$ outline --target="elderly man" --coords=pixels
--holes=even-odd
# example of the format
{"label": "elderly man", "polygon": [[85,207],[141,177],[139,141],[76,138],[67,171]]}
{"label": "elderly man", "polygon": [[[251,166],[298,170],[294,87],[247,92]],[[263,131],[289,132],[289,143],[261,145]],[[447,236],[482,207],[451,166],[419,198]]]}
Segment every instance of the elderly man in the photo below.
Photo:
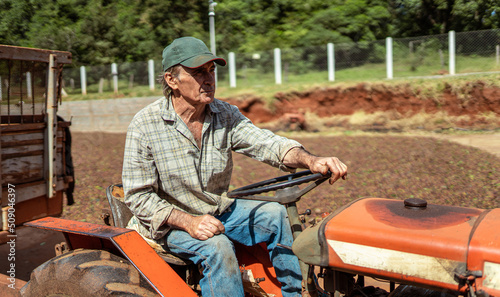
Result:
{"label": "elderly man", "polygon": [[298,142],[281,137],[255,126],[239,112],[238,108],[214,98],[215,88],[215,64],[226,66],[226,61],[212,54],[201,40],[191,37],[184,37],[175,40],[163,50],[163,84],[165,96],[141,110],[132,120],[127,133],[122,179],[125,192],[125,201],[134,215],[129,225],[135,225],[141,234],[160,243],[165,249],[202,266],[203,274],[200,284],[203,296],[244,296],[241,277],[232,241],[250,245],[266,242],[270,257],[282,287],[283,296],[301,296],[301,275],[298,260],[289,250],[279,245],[291,246],[293,239],[284,207],[276,203],[230,199],[226,195],[230,182],[233,164],[231,154],[233,150],[286,171],[296,168],[307,168],[314,172],[332,172],[331,183],[347,175],[347,167],[335,157],[317,157],[307,152]]}

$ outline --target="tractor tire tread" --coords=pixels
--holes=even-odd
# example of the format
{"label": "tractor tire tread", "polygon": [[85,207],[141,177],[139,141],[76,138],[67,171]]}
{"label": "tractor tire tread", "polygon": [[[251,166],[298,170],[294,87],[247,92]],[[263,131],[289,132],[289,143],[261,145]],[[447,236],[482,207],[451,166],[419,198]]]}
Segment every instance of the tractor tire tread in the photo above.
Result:
{"label": "tractor tire tread", "polygon": [[134,266],[129,261],[103,250],[97,250],[77,249],[51,259],[47,261],[32,271],[30,280],[21,290],[21,296],[49,296],[53,295],[78,297],[82,296],[158,296],[154,290],[140,274]]}

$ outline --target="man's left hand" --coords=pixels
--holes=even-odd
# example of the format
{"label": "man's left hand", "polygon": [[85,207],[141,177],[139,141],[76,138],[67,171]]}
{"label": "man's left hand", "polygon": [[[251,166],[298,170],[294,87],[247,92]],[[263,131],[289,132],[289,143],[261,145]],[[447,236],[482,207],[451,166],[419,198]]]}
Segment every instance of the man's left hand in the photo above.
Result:
{"label": "man's left hand", "polygon": [[329,183],[332,184],[342,177],[345,180],[347,177],[347,166],[336,157],[315,157],[309,168],[313,173],[320,173],[324,175],[328,174],[328,171],[330,171],[331,175]]}
{"label": "man's left hand", "polygon": [[320,157],[313,155],[301,147],[297,147],[290,150],[285,156],[283,160],[283,163],[288,166],[294,168],[307,168],[314,173],[322,173],[323,175],[327,175],[329,170],[331,173],[331,177],[329,181],[331,185],[341,177],[345,180],[347,177],[347,166],[336,157]]}

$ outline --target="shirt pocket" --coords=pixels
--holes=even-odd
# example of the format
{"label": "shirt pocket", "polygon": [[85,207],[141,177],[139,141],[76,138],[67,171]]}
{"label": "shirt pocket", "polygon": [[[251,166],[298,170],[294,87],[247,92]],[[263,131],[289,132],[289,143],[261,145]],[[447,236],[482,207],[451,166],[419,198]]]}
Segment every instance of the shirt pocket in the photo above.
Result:
{"label": "shirt pocket", "polygon": [[207,182],[206,186],[208,191],[216,194],[220,194],[225,191],[226,191],[229,186],[233,164],[231,152],[231,148],[216,149],[215,147],[211,150],[209,160],[211,161],[205,163],[207,176]]}

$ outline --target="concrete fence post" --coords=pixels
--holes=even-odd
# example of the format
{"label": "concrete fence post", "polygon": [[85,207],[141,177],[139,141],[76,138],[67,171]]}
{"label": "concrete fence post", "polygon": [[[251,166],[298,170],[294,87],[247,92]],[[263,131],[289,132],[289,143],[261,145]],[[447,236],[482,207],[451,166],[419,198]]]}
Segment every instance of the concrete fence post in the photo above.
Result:
{"label": "concrete fence post", "polygon": [[279,85],[283,84],[282,83],[282,79],[281,60],[281,51],[279,48],[275,48],[274,51],[274,61],[275,79],[275,83]]}
{"label": "concrete fence post", "polygon": [[152,92],[154,90],[155,86],[155,77],[154,64],[154,60],[150,59],[149,61],[148,59],[148,72],[149,84],[149,88]]}
{"label": "concrete fence post", "polygon": [[86,71],[85,66],[81,66],[80,69],[80,75],[81,87],[82,95],[86,95],[87,93],[87,88],[86,75]]}
{"label": "concrete fence post", "polygon": [[455,30],[454,32],[453,30],[449,32],[449,74],[451,75],[455,75],[455,47],[456,49],[455,40]]}
{"label": "concrete fence post", "polygon": [[113,79],[114,93],[117,94],[118,92],[118,74],[117,65],[116,63],[112,63],[111,66],[111,72]]}
{"label": "concrete fence post", "polygon": [[327,52],[328,72],[328,80],[331,81],[335,81],[335,63],[334,44],[332,43],[328,43],[327,46]]}
{"label": "concrete fence post", "polygon": [[496,45],[496,64],[497,66],[500,65],[500,45]]}
{"label": "concrete fence post", "polygon": [[236,88],[236,69],[235,54],[234,52],[230,52],[228,56],[229,76],[229,80],[230,88]]}
{"label": "concrete fence post", "polygon": [[387,79],[393,79],[393,46],[392,39],[391,37],[387,37],[386,40],[386,67]]}
{"label": "concrete fence post", "polygon": [[32,89],[32,83],[31,72],[27,71],[29,72],[26,72],[26,78],[27,96],[30,100],[31,99],[33,98]]}

